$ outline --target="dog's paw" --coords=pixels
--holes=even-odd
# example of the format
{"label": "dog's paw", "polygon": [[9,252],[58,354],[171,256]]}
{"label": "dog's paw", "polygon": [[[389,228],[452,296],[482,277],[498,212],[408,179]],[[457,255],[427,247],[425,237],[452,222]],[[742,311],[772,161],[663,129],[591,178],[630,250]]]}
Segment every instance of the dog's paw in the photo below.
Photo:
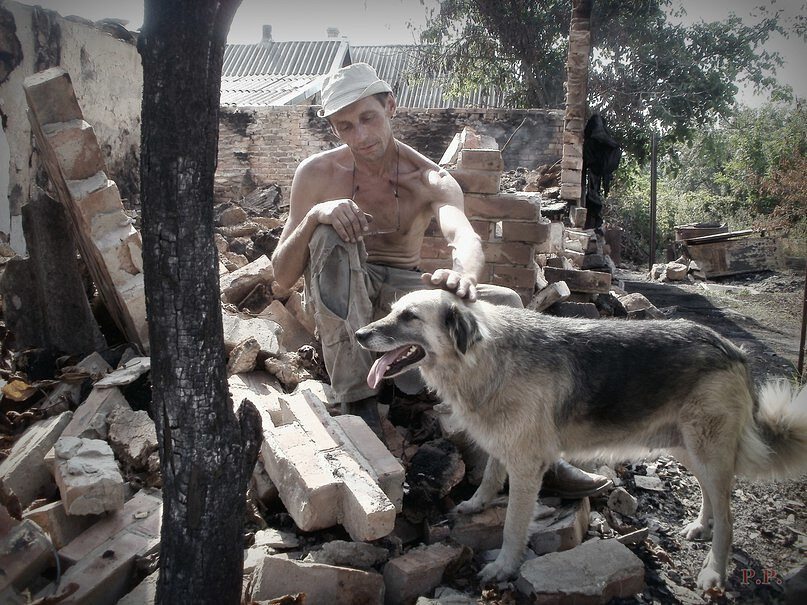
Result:
{"label": "dog's paw", "polygon": [[711,523],[704,523],[698,519],[688,524],[680,531],[680,535],[684,536],[687,540],[694,541],[701,541],[710,540],[712,537],[712,532]]}
{"label": "dog's paw", "polygon": [[504,581],[513,577],[516,573],[518,569],[518,561],[506,559],[499,555],[496,560],[486,565],[479,573],[479,577],[483,584],[495,581]]}
{"label": "dog's paw", "polygon": [[482,511],[487,506],[487,502],[480,498],[474,496],[454,507],[453,512],[460,514],[473,514]]}
{"label": "dog's paw", "polygon": [[704,592],[722,588],[723,584],[723,581],[720,574],[709,567],[705,567],[698,575],[696,582],[697,587]]}

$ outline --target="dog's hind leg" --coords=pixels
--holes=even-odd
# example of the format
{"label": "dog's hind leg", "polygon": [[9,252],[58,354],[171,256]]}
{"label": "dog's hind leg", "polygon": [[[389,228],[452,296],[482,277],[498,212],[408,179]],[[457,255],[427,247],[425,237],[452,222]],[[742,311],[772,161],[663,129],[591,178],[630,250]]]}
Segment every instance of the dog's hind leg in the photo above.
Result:
{"label": "dog's hind leg", "polygon": [[504,580],[514,575],[521,564],[528,537],[528,529],[533,518],[533,514],[543,475],[549,466],[548,461],[533,465],[529,470],[515,469],[510,468],[509,477],[509,494],[504,531],[502,548],[497,558],[482,569],[479,574],[481,579],[485,582],[493,580]]}
{"label": "dog's hind leg", "polygon": [[734,465],[734,455],[725,456],[724,452],[733,452],[737,446],[730,443],[715,443],[704,456],[690,449],[690,469],[699,481],[703,494],[703,502],[702,513],[711,511],[713,537],[710,551],[704,561],[696,583],[703,590],[723,586],[725,582],[727,564],[732,541],[732,517],[730,507],[730,496],[733,483]]}
{"label": "dog's hind leg", "polygon": [[489,454],[482,480],[476,491],[470,499],[461,503],[455,507],[455,511],[462,514],[468,514],[478,512],[487,507],[503,488],[505,480],[507,476],[506,469],[503,463]]}

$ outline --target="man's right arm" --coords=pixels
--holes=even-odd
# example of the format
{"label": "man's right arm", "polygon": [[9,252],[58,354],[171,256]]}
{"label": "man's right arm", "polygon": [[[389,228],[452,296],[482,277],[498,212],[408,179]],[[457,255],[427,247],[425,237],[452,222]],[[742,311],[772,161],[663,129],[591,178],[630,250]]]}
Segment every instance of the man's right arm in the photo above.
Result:
{"label": "man's right arm", "polygon": [[271,258],[275,279],[282,288],[291,288],[303,274],[309,261],[308,245],[315,230],[321,224],[331,224],[344,241],[357,241],[368,228],[364,214],[351,199],[338,199],[316,203],[322,197],[320,183],[329,181],[331,176],[309,159],[301,164],[296,171],[292,182],[289,215],[278,244]]}

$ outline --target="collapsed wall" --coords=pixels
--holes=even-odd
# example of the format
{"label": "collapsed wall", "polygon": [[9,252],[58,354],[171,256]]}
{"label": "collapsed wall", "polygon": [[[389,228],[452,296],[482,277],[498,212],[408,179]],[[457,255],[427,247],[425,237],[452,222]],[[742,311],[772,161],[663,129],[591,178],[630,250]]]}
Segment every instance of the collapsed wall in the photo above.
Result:
{"label": "collapsed wall", "polygon": [[[280,186],[282,200],[287,204],[294,171],[300,162],[313,154],[336,146],[339,142],[331,132],[326,120],[317,117],[313,106],[285,106],[281,107],[222,108],[220,129],[218,165],[215,183],[215,195],[218,202],[237,200],[255,189],[276,183]],[[563,114],[558,110],[531,110],[468,108],[428,109],[398,108],[392,125],[397,138],[437,162],[457,132],[468,126],[480,133],[493,137],[502,153],[505,168],[509,170],[521,166],[531,169],[560,160],[562,154]]]}
{"label": "collapsed wall", "polygon": [[26,252],[22,229],[21,208],[31,198],[34,185],[44,186],[47,181],[34,148],[22,84],[26,77],[50,67],[60,66],[72,75],[76,95],[86,120],[93,125],[110,179],[116,181],[126,207],[139,207],[139,173],[140,109],[142,94],[142,68],[133,35],[120,28],[117,35],[129,39],[125,41],[87,21],[62,17],[51,11],[6,0],[0,8],[0,111],[3,126],[0,132],[0,238],[7,240],[18,254]]}

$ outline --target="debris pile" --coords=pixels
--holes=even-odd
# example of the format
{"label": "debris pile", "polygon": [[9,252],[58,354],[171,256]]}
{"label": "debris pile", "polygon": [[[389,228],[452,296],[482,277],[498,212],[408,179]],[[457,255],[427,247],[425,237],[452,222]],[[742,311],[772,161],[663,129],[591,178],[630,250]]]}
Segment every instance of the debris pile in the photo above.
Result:
{"label": "debris pile", "polygon": [[[692,583],[663,568],[679,545],[670,526],[658,518],[656,508],[686,509],[687,517],[696,515],[698,502],[677,502],[670,489],[693,481],[674,460],[662,458],[653,464],[596,468],[614,481],[614,489],[597,497],[566,500],[543,494],[535,509],[526,559],[514,581],[481,587],[475,573],[498,554],[504,529],[506,497],[480,513],[458,516],[450,511],[478,486],[487,456],[458,429],[450,408],[427,394],[406,396],[389,389],[380,395],[384,444],[359,416],[339,415],[322,366],[312,319],[304,310],[301,282],[289,291],[278,287],[269,258],[282,228],[273,189],[260,189],[238,203],[220,204],[216,213],[224,339],[230,393],[235,406],[248,397],[261,413],[264,437],[249,487],[243,577],[253,603],[275,599],[311,603],[476,603],[482,595],[488,602],[601,602],[643,594],[648,603],[659,594],[698,603]],[[25,347],[4,347],[0,365],[0,601],[14,604],[32,601],[138,605],[154,602],[162,512],[160,464],[155,427],[150,415],[150,361],[139,346],[118,345],[54,359],[42,353],[54,344],[35,332]],[[521,275],[532,309],[566,316],[648,318],[665,317],[644,296],[626,293],[614,283],[610,246],[602,234],[580,228],[586,218],[576,209],[568,222],[550,221],[532,197],[500,195],[501,153],[469,131],[458,135],[452,168],[469,189],[478,227],[488,235],[486,253],[500,255],[490,264],[491,276]],[[15,291],[3,277],[7,345],[15,345],[26,307],[12,303]],[[136,242],[131,222],[99,221],[90,230],[101,239],[124,228],[128,243]],[[554,166],[536,176],[537,186],[548,186]],[[781,510],[787,520],[803,504],[796,502]],[[790,527],[783,523],[775,539],[791,539]],[[678,274],[670,263],[662,268],[667,280]],[[511,204],[505,213],[491,201]]]}

